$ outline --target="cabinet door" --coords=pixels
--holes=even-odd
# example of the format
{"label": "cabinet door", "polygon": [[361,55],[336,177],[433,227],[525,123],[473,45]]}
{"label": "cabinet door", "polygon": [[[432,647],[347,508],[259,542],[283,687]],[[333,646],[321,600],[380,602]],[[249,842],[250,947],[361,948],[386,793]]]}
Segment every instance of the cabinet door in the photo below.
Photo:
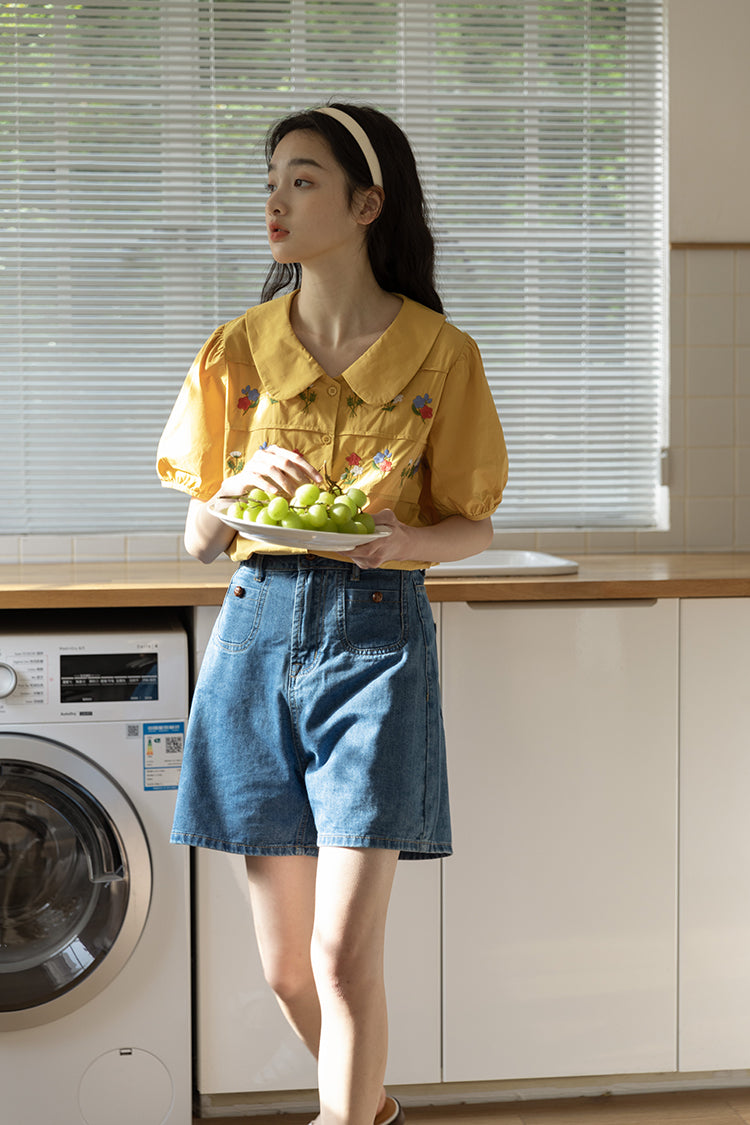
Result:
{"label": "cabinet door", "polygon": [[[196,921],[196,990],[197,1088],[202,1095],[264,1091],[301,1090],[317,1087],[316,1064],[288,1026],[263,976],[253,931],[243,857],[196,849],[195,909]],[[386,1077],[388,1084],[437,1083],[441,1076],[440,1034],[441,976],[440,947],[440,861],[400,862],[397,872],[388,918],[385,967],[390,1029],[389,1059]],[[440,606],[432,608],[439,625]]]}
{"label": "cabinet door", "polygon": [[654,603],[454,604],[443,606],[442,662],[455,852],[444,864],[444,1079],[458,1081],[674,1070],[676,1066],[676,932],[677,602]]}
{"label": "cabinet door", "polygon": [[680,939],[680,1070],[742,1069],[750,1066],[750,777],[750,599],[693,599],[681,602]]}

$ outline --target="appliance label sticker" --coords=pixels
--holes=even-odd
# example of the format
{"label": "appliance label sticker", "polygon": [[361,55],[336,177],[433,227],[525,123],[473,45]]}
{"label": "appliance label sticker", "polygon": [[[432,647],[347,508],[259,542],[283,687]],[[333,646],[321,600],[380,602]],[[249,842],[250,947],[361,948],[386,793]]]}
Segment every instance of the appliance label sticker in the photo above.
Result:
{"label": "appliance label sticker", "polygon": [[144,790],[153,790],[176,789],[178,785],[184,745],[184,722],[143,723]]}

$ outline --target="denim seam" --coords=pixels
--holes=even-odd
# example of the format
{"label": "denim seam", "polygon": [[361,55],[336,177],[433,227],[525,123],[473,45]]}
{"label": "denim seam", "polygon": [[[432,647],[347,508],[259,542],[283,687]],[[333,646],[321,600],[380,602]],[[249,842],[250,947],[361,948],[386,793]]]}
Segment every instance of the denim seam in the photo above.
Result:
{"label": "denim seam", "polygon": [[[423,783],[423,834],[429,838],[434,825],[428,822],[428,796],[431,767],[434,769],[433,757],[431,711],[430,703],[432,690],[432,684],[430,672],[430,659],[431,645],[434,641],[434,623],[428,602],[427,611],[429,615],[429,621],[424,614],[422,592],[415,582],[415,602],[422,629],[424,650],[425,705],[425,761]],[[440,794],[439,791],[434,802],[433,818],[437,817],[437,811],[440,806]],[[440,779],[439,775],[435,777],[435,785],[440,787]],[[432,628],[432,637],[428,634]],[[426,599],[426,590],[423,595]]]}

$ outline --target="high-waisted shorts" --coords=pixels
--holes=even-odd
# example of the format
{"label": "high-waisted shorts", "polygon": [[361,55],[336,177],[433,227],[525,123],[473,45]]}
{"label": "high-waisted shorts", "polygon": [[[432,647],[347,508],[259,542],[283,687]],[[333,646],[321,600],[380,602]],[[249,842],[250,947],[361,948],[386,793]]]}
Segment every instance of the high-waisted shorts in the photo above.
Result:
{"label": "high-waisted shorts", "polygon": [[360,570],[353,563],[306,556],[256,556],[239,567],[231,582],[205,654],[192,703],[172,836],[173,842],[250,855],[316,855],[320,846],[373,847],[398,850],[402,858],[417,859],[450,855],[451,843],[444,734],[440,702],[435,627],[421,571]]}

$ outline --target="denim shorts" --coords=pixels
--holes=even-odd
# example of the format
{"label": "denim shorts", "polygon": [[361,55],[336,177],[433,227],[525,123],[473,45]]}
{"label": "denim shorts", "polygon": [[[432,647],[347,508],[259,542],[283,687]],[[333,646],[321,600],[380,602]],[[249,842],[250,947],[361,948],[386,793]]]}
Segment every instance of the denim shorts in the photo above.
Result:
{"label": "denim shorts", "polygon": [[398,850],[401,858],[418,859],[452,854],[444,736],[439,690],[435,629],[422,571],[361,570],[353,564],[314,556],[260,556],[243,563],[233,577],[206,651],[192,703],[171,841],[246,855],[316,855],[320,846],[373,847]]}

